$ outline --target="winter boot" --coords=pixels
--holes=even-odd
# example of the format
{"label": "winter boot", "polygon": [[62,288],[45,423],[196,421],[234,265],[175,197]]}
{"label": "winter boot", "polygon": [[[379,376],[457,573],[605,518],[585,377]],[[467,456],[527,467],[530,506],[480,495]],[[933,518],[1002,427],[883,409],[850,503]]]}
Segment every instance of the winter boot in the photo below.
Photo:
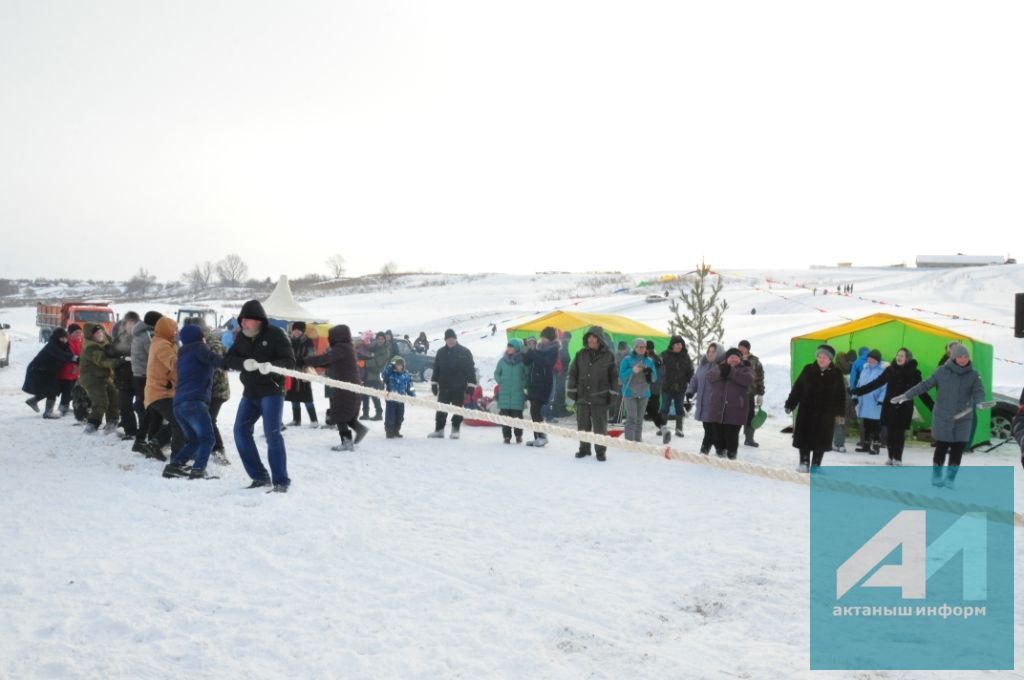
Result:
{"label": "winter boot", "polygon": [[116,422],[108,422],[103,426],[103,434],[111,434],[116,432],[118,427]]}
{"label": "winter boot", "polygon": [[870,448],[870,455],[879,455],[880,451],[880,442],[876,441],[871,443]]}
{"label": "winter boot", "polygon": [[660,429],[660,432],[662,437],[662,441],[664,445],[668,445],[671,440],[672,434],[670,430],[667,425],[663,425]]}
{"label": "winter boot", "polygon": [[709,455],[710,451],[710,447],[703,447],[703,445],[700,449],[700,453],[704,455]]}
{"label": "winter boot", "polygon": [[271,480],[253,480],[249,486],[244,488],[249,489],[254,489],[271,486]]}
{"label": "winter boot", "polygon": [[450,435],[450,439],[456,440],[460,438],[460,432],[458,428],[452,428]]}
{"label": "winter boot", "polygon": [[37,413],[41,412],[38,406],[38,400],[33,397],[28,398],[30,399],[25,400],[25,404],[29,406],[32,410]]}
{"label": "winter boot", "polygon": [[385,429],[385,438],[388,439],[394,439],[395,437],[394,432],[390,429]]}
{"label": "winter boot", "polygon": [[84,434],[92,434],[96,433],[99,429],[99,425],[92,421],[88,421],[85,426],[83,430]]}
{"label": "winter boot", "polygon": [[807,473],[809,472],[809,468],[808,464],[804,462],[800,462],[798,466],[797,471],[799,473]]}
{"label": "winter boot", "polygon": [[432,432],[427,435],[428,438],[434,438],[443,439],[445,435],[444,429],[439,429]]}
{"label": "winter boot", "polygon": [[744,444],[745,446],[754,447],[759,447],[759,444],[755,441],[754,440],[752,436],[745,438]]}
{"label": "winter boot", "polygon": [[188,478],[191,480],[198,480],[219,479],[218,476],[209,474],[205,469],[198,469],[200,470],[194,469],[190,470]]}
{"label": "winter boot", "polygon": [[683,417],[675,417],[675,436],[680,438],[684,436],[683,427]]}
{"label": "winter boot", "polygon": [[337,445],[331,447],[331,451],[345,451],[349,452],[354,451],[354,444],[350,438],[342,438],[341,442]]}
{"label": "winter boot", "polygon": [[226,466],[231,464],[230,461],[227,457],[225,451],[221,449],[216,449],[212,451],[211,458],[216,465]]}
{"label": "winter boot", "polygon": [[591,448],[589,443],[585,442],[581,442],[578,452],[575,455],[576,458],[583,458],[591,455]]}
{"label": "winter boot", "polygon": [[289,489],[289,485],[281,484],[274,484],[272,488],[266,493],[287,493]]}
{"label": "winter boot", "polygon": [[188,477],[191,471],[187,466],[174,463],[170,463],[164,467],[162,475],[165,478],[173,478]]}
{"label": "winter boot", "polygon": [[319,424],[316,419],[312,420],[308,426],[311,429],[318,429],[320,425]]}
{"label": "winter boot", "polygon": [[932,471],[932,478],[931,482],[933,486],[940,487],[944,485],[943,476],[943,472],[942,467],[938,466],[933,466]]}
{"label": "winter boot", "polygon": [[812,468],[819,467],[822,465],[823,460],[824,452],[819,452],[815,451],[812,456],[811,465]]}
{"label": "winter boot", "polygon": [[357,444],[363,440],[370,429],[358,422],[352,423],[352,427],[355,433],[353,444]]}
{"label": "winter boot", "polygon": [[606,462],[606,455],[604,447],[596,447],[596,457],[597,461],[602,462]]}
{"label": "winter boot", "polygon": [[511,444],[511,437],[504,437],[503,440],[504,444],[508,445]]}
{"label": "winter boot", "polygon": [[289,427],[300,427],[302,423],[298,420],[294,420],[294,419],[286,425]]}
{"label": "winter boot", "polygon": [[42,417],[45,419],[60,419],[60,416],[54,413],[52,406],[44,410]]}
{"label": "winter boot", "polygon": [[735,451],[728,451],[726,455],[727,455],[727,458],[731,460],[735,460],[737,457],[737,452]]}
{"label": "winter boot", "polygon": [[383,418],[382,412],[377,411],[374,416],[369,419],[369,420],[374,421],[381,421]]}
{"label": "winter boot", "polygon": [[515,443],[517,444],[521,444],[523,443],[523,439],[522,434],[516,434],[515,437]]}
{"label": "winter boot", "polygon": [[68,414],[71,410],[69,406],[65,405],[61,405],[59,408],[59,413],[61,417],[62,417]]}
{"label": "winter boot", "polygon": [[959,470],[959,466],[947,466],[946,471],[946,475],[944,485],[947,488],[952,490],[955,489],[955,480]]}

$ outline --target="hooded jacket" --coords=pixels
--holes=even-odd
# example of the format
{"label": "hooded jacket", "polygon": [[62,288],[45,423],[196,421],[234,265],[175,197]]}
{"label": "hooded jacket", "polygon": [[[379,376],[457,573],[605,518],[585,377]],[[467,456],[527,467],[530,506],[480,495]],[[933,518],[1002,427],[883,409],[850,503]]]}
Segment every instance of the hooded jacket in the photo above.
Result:
{"label": "hooded jacket", "polygon": [[261,327],[257,335],[250,338],[240,331],[225,356],[225,367],[241,372],[241,380],[243,387],[243,397],[251,399],[259,399],[270,396],[278,396],[283,394],[284,377],[274,372],[263,374],[258,371],[244,371],[244,361],[251,358],[260,363],[269,363],[280,368],[293,369],[296,363],[290,340],[282,329],[271,326],[261,303],[256,300],[250,300],[244,304],[238,318],[240,327],[244,318],[261,320]]}
{"label": "hooded jacket", "polygon": [[106,389],[107,385],[113,386],[114,369],[119,360],[107,356],[104,349],[109,343],[109,339],[105,336],[101,342],[97,342],[90,337],[86,337],[80,359],[80,370],[79,383],[86,393],[92,395],[97,394],[99,390]]}
{"label": "hooded jacket", "polygon": [[[328,332],[329,349],[324,354],[306,357],[305,362],[306,367],[328,367],[328,372],[332,379],[358,385],[362,384],[360,377],[350,329],[347,325],[335,325]],[[361,401],[361,395],[346,390],[334,388],[330,393],[330,421],[335,424],[347,423],[358,417]]]}
{"label": "hooded jacket", "polygon": [[[872,390],[863,392],[858,398],[856,409],[857,416],[862,419],[877,420],[881,419],[882,406],[886,399],[886,384],[881,385]],[[859,388],[878,379],[885,370],[880,363],[872,364],[868,361],[861,370],[857,387]]]}
{"label": "hooded jacket", "polygon": [[[578,404],[596,406],[606,406],[610,403],[612,396],[618,392],[618,379],[615,356],[611,351],[602,327],[594,326],[583,336],[583,348],[577,352],[570,365],[566,387],[568,396]],[[599,348],[593,351],[588,345],[590,336],[598,338]]]}
{"label": "hooded jacket", "polygon": [[148,362],[148,358],[154,329],[144,322],[139,320],[132,330],[132,336],[130,354],[132,371],[133,377],[141,378],[145,378],[147,374]]}
{"label": "hooded jacket", "polygon": [[528,380],[527,397],[530,401],[543,404],[549,401],[554,385],[555,374],[554,369],[559,357],[560,345],[557,340],[538,343],[536,347],[523,353],[523,363],[528,367],[529,375]]}
{"label": "hooded jacket", "polygon": [[718,360],[722,358],[722,352],[716,346],[716,354],[714,359],[708,359],[706,355],[702,356],[698,367],[687,387],[686,394],[695,398],[694,415],[695,419],[702,422],[715,422],[711,414],[710,401],[710,390],[708,384],[708,375],[710,371],[716,368]]}
{"label": "hooded jacket", "polygon": [[176,368],[177,382],[173,400],[174,405],[190,401],[201,401],[209,404],[212,397],[212,391],[215,369],[223,366],[223,358],[204,343],[201,338],[183,344],[178,352]]}
{"label": "hooded jacket", "polygon": [[47,342],[27,367],[25,378],[22,390],[31,395],[52,398],[57,396],[60,392],[60,387],[58,381],[58,374],[65,364],[72,361],[73,355],[67,344],[60,342],[60,338],[68,336],[62,329],[56,329],[51,335]]}
{"label": "hooded jacket", "polygon": [[681,352],[675,354],[671,348],[677,343],[683,343],[682,336],[672,336],[668,349],[661,353],[663,380],[663,391],[675,393],[685,392],[693,376],[694,370],[693,364],[684,344]]}
{"label": "hooded jacket", "polygon": [[521,340],[513,338],[508,343],[517,349],[516,353],[510,356],[505,352],[495,365],[494,378],[500,388],[498,394],[497,401],[499,409],[505,410],[522,411],[525,405],[525,393],[528,377],[528,370],[523,360],[523,356],[521,352],[522,344]]}
{"label": "hooded jacket", "polygon": [[148,355],[144,401],[146,407],[159,400],[173,398],[177,381],[177,347],[175,343],[174,336],[177,331],[177,324],[170,317],[161,317],[156,324]]}

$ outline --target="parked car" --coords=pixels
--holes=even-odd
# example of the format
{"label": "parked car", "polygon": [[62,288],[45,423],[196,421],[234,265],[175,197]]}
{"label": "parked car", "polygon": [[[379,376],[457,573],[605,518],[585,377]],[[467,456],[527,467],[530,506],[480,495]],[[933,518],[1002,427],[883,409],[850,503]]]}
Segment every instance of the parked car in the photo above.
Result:
{"label": "parked car", "polygon": [[9,365],[10,349],[10,339],[7,331],[10,327],[9,324],[4,323],[0,325],[0,367],[5,367]]}
{"label": "parked car", "polygon": [[1019,409],[1018,398],[1002,394],[994,393],[992,398],[997,402],[991,412],[991,439],[993,443],[1012,438],[1012,421]]}
{"label": "parked car", "polygon": [[418,381],[427,382],[431,380],[433,369],[434,357],[434,353],[420,353],[415,351],[410,343],[403,338],[395,338],[394,342],[398,350],[399,355],[405,360],[406,368],[414,380]]}

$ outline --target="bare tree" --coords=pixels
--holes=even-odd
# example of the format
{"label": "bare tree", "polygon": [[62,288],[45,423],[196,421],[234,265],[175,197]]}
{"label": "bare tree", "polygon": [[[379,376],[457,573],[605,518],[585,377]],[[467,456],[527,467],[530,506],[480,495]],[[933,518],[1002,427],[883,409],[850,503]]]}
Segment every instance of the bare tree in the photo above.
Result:
{"label": "bare tree", "polygon": [[198,291],[204,290],[210,287],[213,281],[215,266],[209,261],[196,264],[190,271],[184,273],[183,278],[193,291]]}
{"label": "bare tree", "polygon": [[231,253],[217,263],[215,267],[216,272],[220,279],[222,284],[227,285],[236,286],[241,284],[248,273],[248,266],[237,254]]}
{"label": "bare tree", "polygon": [[398,272],[397,264],[393,261],[389,261],[382,266],[379,274],[382,287],[389,287],[393,284]]}
{"label": "bare tree", "polygon": [[145,295],[148,290],[154,286],[156,279],[155,275],[151,275],[145,268],[140,268],[136,274],[125,283],[125,293],[132,295]]}
{"label": "bare tree", "polygon": [[340,254],[334,254],[327,259],[325,263],[327,266],[333,278],[337,279],[342,277],[346,270],[344,257]]}

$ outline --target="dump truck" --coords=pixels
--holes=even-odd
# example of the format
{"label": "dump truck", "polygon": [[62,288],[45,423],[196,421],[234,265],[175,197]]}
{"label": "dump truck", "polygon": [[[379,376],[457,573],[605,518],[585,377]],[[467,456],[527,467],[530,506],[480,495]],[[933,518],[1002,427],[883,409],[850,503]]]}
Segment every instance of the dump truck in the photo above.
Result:
{"label": "dump truck", "polygon": [[116,319],[115,314],[107,302],[66,301],[62,302],[50,303],[41,302],[37,304],[36,324],[39,329],[39,342],[47,342],[55,328],[66,328],[73,323],[78,324],[86,333],[88,325],[101,324],[110,335]]}

